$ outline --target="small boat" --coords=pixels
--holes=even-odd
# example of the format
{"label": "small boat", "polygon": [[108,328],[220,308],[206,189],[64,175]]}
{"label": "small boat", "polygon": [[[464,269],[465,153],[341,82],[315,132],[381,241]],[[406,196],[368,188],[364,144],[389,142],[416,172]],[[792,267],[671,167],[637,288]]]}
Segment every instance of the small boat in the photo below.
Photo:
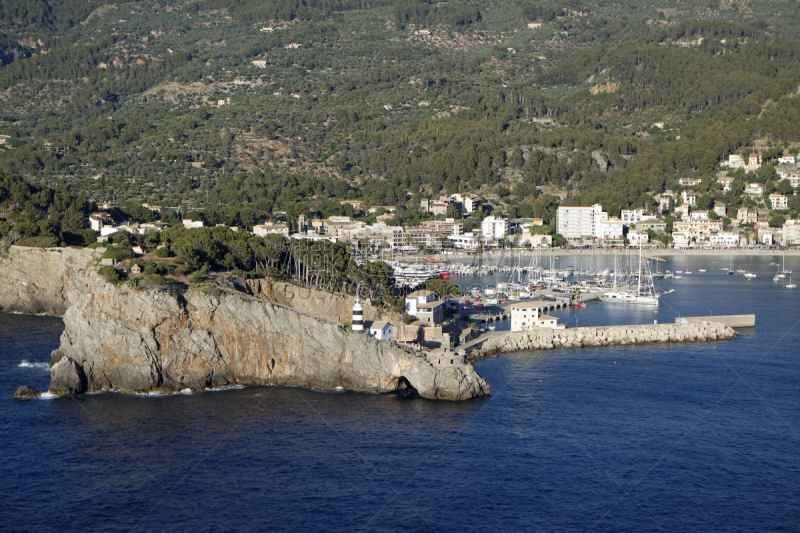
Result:
{"label": "small boat", "polygon": [[575,302],[577,303],[573,303],[573,307],[586,307],[586,303],[584,302]]}
{"label": "small boat", "polygon": [[706,272],[706,269],[699,269],[699,272]]}
{"label": "small boat", "polygon": [[736,272],[738,273],[742,273],[743,275],[746,271],[742,269],[737,269]]}
{"label": "small boat", "polygon": [[773,281],[777,282],[780,278],[780,277],[776,275],[776,276],[773,277]]}
{"label": "small boat", "polygon": [[734,271],[732,270],[728,270],[727,273],[729,275],[733,275],[734,273]]}
{"label": "small boat", "polygon": [[778,272],[779,275],[784,274],[791,274],[792,272],[791,270],[787,270],[785,267],[785,255],[783,255],[782,262],[782,267],[781,271]]}
{"label": "small boat", "polygon": [[752,279],[757,277],[757,274],[754,272],[745,272],[744,277],[748,279]]}
{"label": "small boat", "polygon": [[692,274],[692,271],[689,269],[684,269],[683,273],[686,274]]}
{"label": "small boat", "polygon": [[796,284],[793,284],[791,281],[791,271],[789,274],[789,284],[788,284],[784,287],[788,289],[792,289],[796,288]]}

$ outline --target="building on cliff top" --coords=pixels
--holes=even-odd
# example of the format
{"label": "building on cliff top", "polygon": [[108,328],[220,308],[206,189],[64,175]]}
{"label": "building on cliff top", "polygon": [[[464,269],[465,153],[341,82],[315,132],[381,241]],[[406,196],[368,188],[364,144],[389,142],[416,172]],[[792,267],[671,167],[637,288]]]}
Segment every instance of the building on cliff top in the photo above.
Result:
{"label": "building on cliff top", "polygon": [[393,327],[391,323],[387,321],[368,321],[364,324],[369,335],[379,340],[393,341]]}

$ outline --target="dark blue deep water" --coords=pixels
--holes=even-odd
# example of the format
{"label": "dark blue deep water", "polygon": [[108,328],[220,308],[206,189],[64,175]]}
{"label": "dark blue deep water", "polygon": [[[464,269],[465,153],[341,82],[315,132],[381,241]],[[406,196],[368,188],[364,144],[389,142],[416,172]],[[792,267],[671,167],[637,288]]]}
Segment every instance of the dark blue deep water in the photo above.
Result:
{"label": "dark blue deep water", "polygon": [[[57,345],[63,323],[55,318],[0,314],[0,530],[5,531],[548,531],[644,532],[651,531],[800,531],[800,294],[772,281],[775,257],[737,257],[734,266],[758,271],[756,281],[723,274],[728,258],[679,257],[661,268],[692,268],[695,274],[669,283],[677,291],[665,297],[658,311],[599,304],[558,314],[567,325],[672,321],[677,314],[756,312],[758,327],[728,342],[526,352],[478,362],[475,367],[492,385],[491,397],[458,403],[433,402],[410,396],[328,393],[282,388],[252,388],[169,396],[139,396],[108,393],[71,398],[18,401],[11,394],[22,383],[45,389],[50,377],[43,366],[20,366],[21,362],[44,363]],[[800,274],[799,258],[787,261],[787,266]]]}

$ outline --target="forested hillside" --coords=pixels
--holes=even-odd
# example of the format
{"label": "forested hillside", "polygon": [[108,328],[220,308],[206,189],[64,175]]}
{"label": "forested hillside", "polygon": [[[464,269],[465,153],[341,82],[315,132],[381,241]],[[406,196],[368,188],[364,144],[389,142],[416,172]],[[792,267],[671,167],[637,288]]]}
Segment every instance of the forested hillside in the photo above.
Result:
{"label": "forested hillside", "polygon": [[520,0],[434,2],[426,0],[254,0],[142,1],[10,0],[0,4],[0,136],[0,170],[92,201],[169,206],[203,211],[211,221],[250,225],[276,212],[347,211],[334,200],[361,199],[367,204],[401,206],[397,221],[416,222],[420,198],[471,190],[510,215],[552,217],[558,196],[566,203],[602,201],[609,210],[652,204],[652,195],[677,186],[678,177],[709,175],[728,154],[750,150],[755,142],[794,149],[800,140],[799,0],[724,3],[677,0],[621,4],[575,0],[557,4]]}

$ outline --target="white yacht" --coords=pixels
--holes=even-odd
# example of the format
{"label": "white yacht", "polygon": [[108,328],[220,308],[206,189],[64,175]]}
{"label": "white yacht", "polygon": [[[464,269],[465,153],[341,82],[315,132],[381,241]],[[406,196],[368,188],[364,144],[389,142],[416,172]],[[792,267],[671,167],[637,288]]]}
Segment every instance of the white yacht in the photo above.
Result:
{"label": "white yacht", "polygon": [[658,306],[660,296],[674,291],[671,290],[666,293],[656,293],[652,276],[646,272],[643,274],[642,270],[643,266],[642,248],[640,245],[640,252],[638,272],[636,275],[637,279],[637,285],[635,289],[618,289],[616,286],[616,276],[613,290],[603,292],[599,299],[604,302],[646,305]]}

